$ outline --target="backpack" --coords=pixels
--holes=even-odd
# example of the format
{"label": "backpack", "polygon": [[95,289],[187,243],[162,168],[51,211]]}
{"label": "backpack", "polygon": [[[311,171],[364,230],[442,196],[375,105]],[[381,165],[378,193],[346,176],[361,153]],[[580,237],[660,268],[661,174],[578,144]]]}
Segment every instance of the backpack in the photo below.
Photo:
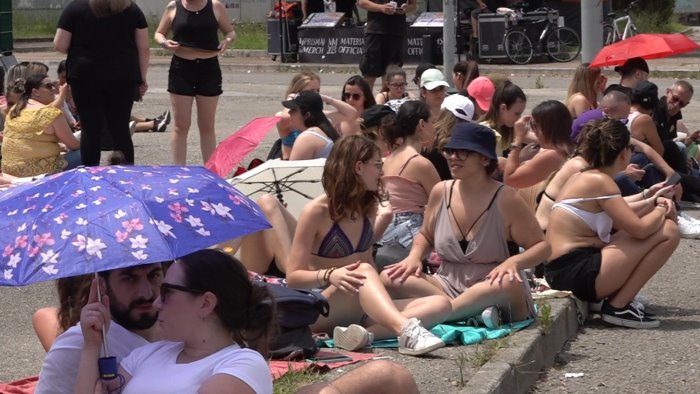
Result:
{"label": "backpack", "polygon": [[329,312],[329,304],[325,297],[318,292],[290,288],[272,283],[255,283],[258,285],[265,286],[272,295],[277,306],[279,330],[274,335],[269,347],[271,358],[287,360],[302,359],[313,356],[318,350],[309,326],[315,323],[319,315],[328,316]]}

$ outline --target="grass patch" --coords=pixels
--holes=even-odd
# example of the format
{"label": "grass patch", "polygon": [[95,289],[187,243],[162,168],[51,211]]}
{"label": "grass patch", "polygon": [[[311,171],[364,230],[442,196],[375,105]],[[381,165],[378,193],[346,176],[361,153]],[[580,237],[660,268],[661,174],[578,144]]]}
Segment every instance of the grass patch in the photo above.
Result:
{"label": "grass patch", "polygon": [[510,345],[509,339],[507,336],[502,338],[491,340],[481,344],[477,344],[473,355],[466,356],[466,360],[475,368],[479,368],[485,364],[496,354],[499,349],[509,347]]}
{"label": "grass patch", "polygon": [[[15,9],[13,12],[13,38],[17,39],[38,38],[47,38],[51,39],[54,37],[59,17],[62,11],[61,9]],[[235,26],[237,37],[230,48],[237,49],[267,49],[267,38],[266,25],[263,23],[237,23]],[[160,16],[148,19],[149,38],[151,47],[159,47],[153,38],[156,29],[160,20]]]}
{"label": "grass patch", "polygon": [[38,38],[53,38],[55,34],[59,17],[62,11],[61,9],[15,9],[12,16],[13,28],[13,36],[15,39]]}
{"label": "grass patch", "polygon": [[[234,26],[236,33],[236,39],[229,48],[232,49],[267,49],[267,38],[266,25],[263,23],[238,23]],[[160,19],[152,18],[148,20],[149,29],[150,47],[155,48],[160,47],[155,41],[153,37],[158,26]],[[219,33],[220,40],[223,40],[223,35]]]}
{"label": "grass patch", "polygon": [[288,372],[279,379],[275,380],[273,386],[273,394],[290,394],[294,393],[302,387],[313,383],[321,379],[319,372],[306,371],[296,372]]}
{"label": "grass patch", "polygon": [[552,323],[552,309],[551,305],[547,299],[543,299],[537,302],[538,310],[537,322],[540,330],[543,335],[548,335],[551,331]]}

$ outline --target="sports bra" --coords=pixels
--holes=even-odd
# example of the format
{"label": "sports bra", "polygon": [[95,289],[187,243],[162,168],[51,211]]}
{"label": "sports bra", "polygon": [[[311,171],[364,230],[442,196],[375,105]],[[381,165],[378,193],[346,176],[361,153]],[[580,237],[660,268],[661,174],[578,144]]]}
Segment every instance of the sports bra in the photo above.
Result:
{"label": "sports bra", "polygon": [[373,230],[369,220],[365,215],[362,231],[356,248],[353,248],[353,245],[339,225],[338,222],[334,222],[331,228],[321,242],[318,252],[315,255],[326,258],[342,258],[356,253],[360,253],[369,249],[373,243]]}
{"label": "sports bra", "polygon": [[590,198],[576,198],[566,199],[556,203],[553,205],[552,209],[561,208],[573,214],[582,220],[592,231],[596,233],[601,240],[607,244],[610,240],[610,235],[613,224],[612,218],[604,211],[593,213],[576,207],[574,204],[578,204],[586,201],[603,200],[622,196],[619,194],[612,195],[608,195]]}

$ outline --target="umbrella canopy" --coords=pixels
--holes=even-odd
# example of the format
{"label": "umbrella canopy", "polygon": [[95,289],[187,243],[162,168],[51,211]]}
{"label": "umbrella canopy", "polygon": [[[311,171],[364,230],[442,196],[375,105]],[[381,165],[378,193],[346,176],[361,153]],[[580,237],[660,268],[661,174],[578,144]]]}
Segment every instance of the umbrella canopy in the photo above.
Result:
{"label": "umbrella canopy", "polygon": [[651,59],[667,57],[696,50],[700,47],[699,45],[685,35],[681,34],[640,34],[630,38],[613,43],[602,48],[590,64],[590,67],[596,67],[615,66],[624,64],[626,60],[636,57],[640,57],[644,59]]}
{"label": "umbrella canopy", "polygon": [[230,173],[245,157],[249,153],[259,145],[261,141],[279,120],[279,117],[262,117],[254,119],[242,127],[236,132],[225,139],[219,144],[205,165],[205,167],[220,176],[224,177]]}
{"label": "umbrella canopy", "polygon": [[306,202],[324,193],[321,181],[326,158],[310,160],[297,160],[293,161],[276,159],[267,161],[251,170],[229,180],[239,190],[254,200],[262,194],[273,194],[282,202],[286,204],[289,211],[297,218]]}
{"label": "umbrella canopy", "polygon": [[221,178],[201,167],[151,166],[114,166],[81,168],[46,177],[37,181],[0,192],[0,285],[13,286],[154,262],[171,260],[235,237],[270,227],[258,206]]}

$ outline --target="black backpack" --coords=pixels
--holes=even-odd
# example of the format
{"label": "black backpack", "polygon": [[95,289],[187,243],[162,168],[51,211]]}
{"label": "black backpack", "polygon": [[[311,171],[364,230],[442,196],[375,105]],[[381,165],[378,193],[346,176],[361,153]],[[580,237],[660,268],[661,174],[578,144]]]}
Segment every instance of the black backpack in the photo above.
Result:
{"label": "black backpack", "polygon": [[329,304],[325,297],[318,292],[298,289],[294,289],[279,285],[267,283],[257,283],[268,288],[275,300],[277,307],[279,329],[272,338],[269,348],[271,359],[292,360],[303,359],[311,357],[317,353],[318,349],[309,327],[318,319],[319,315],[328,316],[329,310]]}

